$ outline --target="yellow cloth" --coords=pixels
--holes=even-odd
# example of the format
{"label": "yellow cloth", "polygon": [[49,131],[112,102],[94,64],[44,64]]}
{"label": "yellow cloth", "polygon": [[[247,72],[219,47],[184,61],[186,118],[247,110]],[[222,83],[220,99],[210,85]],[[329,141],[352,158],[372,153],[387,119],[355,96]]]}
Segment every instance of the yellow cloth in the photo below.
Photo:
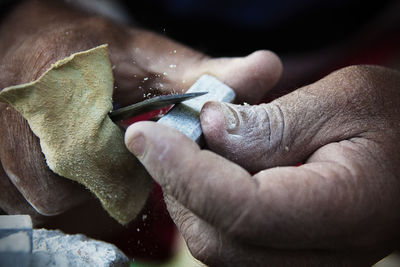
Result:
{"label": "yellow cloth", "polygon": [[83,184],[99,198],[104,208],[108,211],[110,215],[123,224],[128,223],[140,212],[146,200],[152,184],[150,177],[138,161],[126,148],[124,144],[124,132],[109,119],[108,114],[112,107],[113,77],[106,44],[86,51],[77,53],[57,62],[39,78],[33,82],[6,88],[0,93],[0,101],[7,102],[20,112],[28,122],[33,132],[39,137],[41,147],[49,167],[57,174]]}

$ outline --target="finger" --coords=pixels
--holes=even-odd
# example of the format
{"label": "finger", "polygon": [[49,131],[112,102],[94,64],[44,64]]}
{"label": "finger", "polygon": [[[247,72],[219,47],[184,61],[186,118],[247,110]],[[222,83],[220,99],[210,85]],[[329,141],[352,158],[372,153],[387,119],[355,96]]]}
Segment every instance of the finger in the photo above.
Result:
{"label": "finger", "polygon": [[[200,150],[197,145],[188,138],[175,130],[150,122],[140,122],[129,127],[125,139],[128,149],[135,153],[153,178],[163,187],[165,193],[171,195],[200,218],[229,235],[252,242],[252,240],[265,240],[267,245],[277,248],[306,248],[317,245],[323,248],[334,248],[339,245],[349,247],[372,246],[390,242],[394,238],[391,234],[399,221],[397,214],[387,215],[386,209],[397,210],[399,203],[394,196],[399,195],[396,176],[388,176],[377,160],[368,157],[367,151],[359,148],[366,144],[357,144],[354,148],[351,142],[329,146],[331,158],[326,156],[299,167],[285,167],[268,169],[257,174],[252,178],[245,170],[212,152]],[[359,162],[371,164],[370,169]]]}
{"label": "finger", "polygon": [[[384,106],[371,96],[383,94],[376,92],[376,87],[366,75],[368,75],[368,67],[356,66],[338,71],[315,83],[297,90],[270,103],[256,106],[243,106],[220,103],[209,103],[204,106],[201,115],[202,128],[209,148],[221,155],[239,164],[253,173],[273,166],[286,165],[294,165],[300,162],[304,162],[317,148],[329,143],[339,141],[381,130],[384,113],[380,110]],[[377,69],[378,73],[385,77],[383,69]]]}
{"label": "finger", "polygon": [[233,88],[237,94],[237,100],[241,102],[246,101],[252,103],[260,101],[266,93],[270,89],[277,83],[282,71],[282,65],[279,58],[273,53],[269,51],[257,51],[245,57],[211,59],[203,54],[162,36],[142,30],[132,30],[133,39],[129,53],[111,53],[111,60],[116,62],[114,71],[116,79],[116,85],[117,89],[114,94],[114,99],[123,104],[129,104],[128,100],[135,96],[140,98],[143,94],[148,95],[178,93],[184,92],[204,74],[213,75]]}
{"label": "finger", "polygon": [[125,141],[128,149],[136,155],[150,174],[163,188],[164,193],[171,195],[201,218],[212,225],[228,229],[243,212],[249,202],[255,194],[257,189],[255,182],[244,169],[209,151],[203,151],[190,139],[174,129],[151,122],[140,122],[129,126],[125,136]]}
{"label": "finger", "polygon": [[[245,57],[227,58],[219,58],[206,61],[199,67],[201,73],[209,73],[215,76],[233,88],[237,94],[236,100],[239,104],[245,102],[252,103],[257,103],[264,99],[266,93],[274,87],[278,81],[282,73],[283,68],[280,59],[273,52],[265,50],[259,50]],[[192,69],[194,72],[196,69]]]}
{"label": "finger", "polygon": [[358,251],[342,250],[338,249],[334,251],[316,249],[300,250],[279,250],[266,247],[250,245],[231,238],[225,235],[202,220],[192,213],[177,201],[171,195],[165,195],[165,201],[170,214],[187,244],[192,255],[196,258],[209,266],[309,266],[369,266],[390,253],[390,250],[383,248],[371,251]]}
{"label": "finger", "polygon": [[4,104],[0,104],[0,123],[3,127],[0,127],[0,157],[5,172],[16,187],[23,196],[32,206],[37,212],[43,215],[56,215],[80,203],[88,197],[87,192],[79,185],[58,176],[51,171],[47,166],[41,150],[38,138],[34,136],[26,122],[18,112]]}

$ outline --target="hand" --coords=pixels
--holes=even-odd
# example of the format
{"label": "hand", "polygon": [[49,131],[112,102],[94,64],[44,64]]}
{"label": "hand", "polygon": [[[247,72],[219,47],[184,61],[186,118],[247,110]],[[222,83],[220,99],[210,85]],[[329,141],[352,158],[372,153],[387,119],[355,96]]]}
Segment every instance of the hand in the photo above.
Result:
{"label": "hand", "polygon": [[[122,106],[142,100],[144,95],[165,94],[173,92],[184,92],[204,73],[212,74],[237,89],[239,101],[243,100],[248,89],[255,93],[250,96],[250,102],[257,102],[267,89],[260,85],[267,83],[273,86],[279,76],[281,68],[279,59],[269,51],[260,51],[244,58],[220,59],[211,59],[204,55],[166,38],[143,30],[115,24],[103,18],[90,15],[53,1],[27,1],[11,12],[0,28],[0,88],[32,81],[36,79],[53,63],[75,52],[89,49],[101,44],[108,43],[111,60],[114,70],[115,84],[114,101]],[[3,192],[0,196],[0,208],[10,214],[27,213],[35,216],[36,221],[49,219],[37,214],[50,216],[60,214],[85,201],[90,194],[83,188],[75,183],[59,177],[48,169],[40,148],[38,138],[34,136],[26,122],[15,110],[6,104],[0,103],[0,155],[3,171],[0,164],[0,183]],[[98,217],[93,216],[96,221],[94,225],[98,225]],[[250,74],[243,70],[251,70]]]}
{"label": "hand", "polygon": [[[214,152],[199,149],[197,145],[177,131],[152,122],[140,122],[128,127],[125,138],[126,145],[139,159],[152,176],[162,187],[169,211],[185,239],[194,256],[212,266],[368,266],[395,249],[399,239],[400,175],[400,96],[399,92],[400,74],[396,71],[374,66],[353,66],[334,72],[321,80],[297,90],[270,103],[252,106],[244,106],[211,102],[204,106],[201,115],[201,122],[208,146]],[[294,166],[302,161],[302,166]]]}

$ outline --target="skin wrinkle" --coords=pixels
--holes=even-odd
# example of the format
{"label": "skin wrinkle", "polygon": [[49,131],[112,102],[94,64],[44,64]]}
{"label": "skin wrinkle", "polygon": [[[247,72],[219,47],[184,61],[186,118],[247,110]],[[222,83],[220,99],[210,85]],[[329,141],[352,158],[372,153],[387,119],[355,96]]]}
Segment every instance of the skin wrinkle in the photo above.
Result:
{"label": "skin wrinkle", "polygon": [[[337,161],[332,161],[332,163],[342,168],[341,172],[342,175],[338,175],[335,180],[338,181],[343,182],[340,184],[346,184],[345,188],[357,188],[357,186],[355,185],[350,185],[352,180],[356,182],[354,170],[353,170],[346,165]],[[341,202],[347,202],[338,196],[348,196],[355,197],[355,195],[346,193],[348,191],[354,191],[350,189],[344,190],[343,189],[342,185],[340,188],[341,189],[340,191],[336,190],[337,194],[332,194],[337,196],[336,201],[340,203]],[[329,177],[321,175],[321,179],[322,178],[325,180],[331,179]],[[308,170],[313,173],[318,174],[313,170],[309,169]],[[343,175],[343,171],[344,172],[345,172],[349,175]],[[342,177],[346,177],[346,180],[340,178]],[[351,203],[355,203],[352,200]]]}
{"label": "skin wrinkle", "polygon": [[[264,162],[268,157],[267,153],[263,153],[264,150],[269,151],[268,147],[270,146],[270,140],[266,140],[264,132],[268,132],[266,136],[269,136],[269,130],[265,130],[265,127],[269,127],[269,120],[268,115],[265,110],[263,106],[255,106],[251,108],[251,112],[247,113],[241,112],[248,119],[244,119],[245,123],[241,127],[241,131],[239,140],[233,140],[230,134],[228,142],[235,145],[228,145],[228,147],[233,147],[237,149],[226,151],[229,158],[234,158],[243,164],[243,158],[249,159],[250,158],[252,159],[247,161],[252,163],[259,162]],[[240,147],[240,151],[236,150]],[[259,170],[259,166],[255,171]],[[260,116],[261,113],[264,116]],[[251,167],[251,168],[253,172],[253,167]],[[241,155],[240,157],[237,155]]]}
{"label": "skin wrinkle", "polygon": [[[192,250],[192,244],[196,244],[197,243],[192,241],[196,236],[192,234],[190,230],[193,226],[192,219],[192,215],[189,214],[190,212],[179,204],[175,198],[171,195],[167,194],[164,193],[164,198],[170,214],[172,218],[179,218],[179,220],[178,221],[174,220],[175,223],[181,231],[190,250]],[[180,209],[177,207],[181,207]]]}
{"label": "skin wrinkle", "polygon": [[[214,241],[214,245],[210,244],[213,240],[207,237],[216,236],[212,233],[210,233],[212,229],[208,224],[193,214],[178,202],[174,197],[170,195],[166,195],[165,200],[169,211],[172,217],[181,230],[184,237],[191,253],[195,255],[199,258],[204,261],[208,261],[211,256],[210,251],[214,251],[218,249],[218,246]],[[211,247],[217,247],[216,249],[210,248]]]}
{"label": "skin wrinkle", "polygon": [[242,117],[244,117],[244,121],[246,121],[246,123],[242,125],[240,130],[242,133],[241,135],[243,140],[248,139],[253,140],[251,139],[256,140],[262,138],[261,140],[264,140],[263,135],[261,135],[261,131],[262,132],[264,127],[263,122],[263,118],[259,116],[258,106],[254,106],[246,110],[244,107],[240,106],[241,110]]}
{"label": "skin wrinkle", "polygon": [[[200,191],[207,191],[202,188],[202,187],[206,188],[210,188],[210,184],[199,181],[196,182],[198,183],[185,184],[182,188],[181,186],[180,194],[178,195],[183,196],[183,197],[179,199],[183,199],[182,203],[194,202],[187,199],[193,199],[193,196],[189,193],[190,191],[189,187],[196,188]],[[190,167],[188,170],[195,170],[193,171],[189,171],[189,173],[185,175],[188,176],[188,180],[192,181],[196,181],[196,179],[193,179],[195,171],[204,169],[201,162],[195,163],[197,162],[191,162]],[[206,202],[205,198],[208,198],[208,196],[204,195],[199,199],[198,203],[198,207],[202,207],[205,209],[207,209],[206,205],[201,204],[205,202]],[[197,156],[201,158],[202,157],[207,158],[208,151],[197,150]],[[202,209],[203,208],[199,208],[201,211]]]}
{"label": "skin wrinkle", "polygon": [[264,122],[267,126],[268,129],[267,130],[268,147],[270,149],[272,148],[271,139],[271,121],[270,117],[268,113],[268,109],[267,109],[266,105],[261,105],[261,108],[264,110],[266,118],[266,122]]}
{"label": "skin wrinkle", "polygon": [[280,129],[279,134],[280,132],[279,142],[279,146],[278,144],[277,148],[282,146],[284,139],[283,141],[285,130],[286,132],[285,125],[285,119],[284,114],[279,104],[275,103],[272,103],[277,109],[280,116],[280,121],[282,126],[278,129]]}
{"label": "skin wrinkle", "polygon": [[[189,199],[191,198],[190,192],[189,187],[194,188],[198,188],[200,182],[194,183],[196,182],[194,182],[190,184],[190,185],[186,183],[182,184],[183,185],[179,187],[173,185],[165,184],[165,186],[169,186],[169,188],[166,188],[166,193],[172,195],[170,196],[174,196],[175,199],[179,199],[181,203],[190,203]],[[191,178],[194,172],[195,173],[199,168],[201,171],[201,161],[199,165],[188,160],[188,163],[186,164],[190,164],[188,169],[193,171],[191,171],[185,174],[188,180],[195,181],[197,180]],[[196,153],[201,154],[205,152],[199,150],[198,152]],[[200,199],[198,202],[201,203],[205,201]],[[172,171],[171,174],[166,174],[171,176],[173,172]],[[176,166],[177,169],[180,166]],[[160,175],[158,172],[156,175]],[[202,190],[200,188],[196,190]],[[204,198],[208,196],[203,196]]]}
{"label": "skin wrinkle", "polygon": [[[327,123],[332,121],[332,114],[331,110],[333,110],[329,107],[321,107],[321,103],[328,103],[331,101],[327,101],[314,99],[312,100],[316,100],[316,103],[306,103],[307,107],[308,108],[302,109],[307,113],[302,117],[307,118],[315,118],[312,122],[306,121],[307,127],[298,127],[303,130],[300,136],[308,137],[308,133],[312,133],[311,140],[315,137],[319,136],[319,132],[320,132],[325,128],[331,125]],[[315,114],[315,107],[322,109],[323,110]],[[305,142],[311,142],[305,138],[307,141]],[[336,111],[332,113],[337,113]]]}
{"label": "skin wrinkle", "polygon": [[[316,114],[315,112],[308,112],[312,110],[308,108],[303,109],[302,112],[305,113],[303,117],[307,118],[308,117],[314,117],[318,116],[312,123],[306,122],[309,127],[296,127],[302,129],[306,133],[301,133],[300,136],[308,136],[308,133],[315,133],[312,138],[322,136],[319,134],[327,125],[330,129],[333,118],[330,114],[337,114],[337,116],[342,115],[342,113],[335,112],[333,107],[330,100],[328,99],[325,101],[318,99],[313,98],[306,101],[315,100],[317,103],[306,103],[307,107],[313,107],[311,108],[317,107],[323,110],[321,113],[321,111]],[[312,91],[313,86],[308,86],[304,93],[309,96]],[[324,103],[325,107],[321,107],[320,103]],[[331,130],[326,130],[329,132]],[[305,141],[308,142],[310,141]]]}
{"label": "skin wrinkle", "polygon": [[[360,180],[359,178],[355,179],[355,182],[360,183],[363,185],[366,185],[371,184],[370,186],[364,188],[373,188],[373,192],[369,193],[363,193],[363,195],[367,195],[367,196],[371,195],[371,193],[376,195],[376,185],[374,186],[371,182],[375,183],[378,181],[375,179],[368,179],[368,181],[364,181],[364,179]],[[335,163],[340,165],[343,168],[347,168],[349,172],[351,172],[353,177],[360,177],[366,176],[366,175],[354,173],[354,170],[351,169],[347,167],[347,161],[342,163],[338,161],[335,161]],[[361,244],[365,241],[363,236],[367,236],[369,235],[365,235],[365,232],[370,232],[371,230],[372,229],[367,229],[359,234],[358,235],[358,243]],[[363,154],[357,152],[358,150],[353,149],[355,148],[350,147],[353,153],[354,152],[355,152],[361,156],[363,156]],[[352,188],[361,189],[359,188],[361,187],[356,184]],[[373,214],[370,215],[366,214],[365,216],[373,218],[374,216]],[[366,211],[373,211],[373,209],[369,208],[370,209],[366,209]],[[354,190],[352,191],[357,192],[362,192],[364,191]],[[360,196],[361,198],[365,198],[361,195]],[[352,194],[350,194],[354,196],[356,195]],[[378,215],[374,214],[376,215],[375,216],[380,216]],[[382,194],[382,196],[384,195],[386,194]],[[371,242],[371,240],[368,241]],[[353,235],[354,237],[354,232]]]}
{"label": "skin wrinkle", "polygon": [[[292,191],[289,185],[290,184],[282,183],[281,184],[282,191],[275,200],[280,202],[275,210],[277,221],[275,226],[271,226],[270,225],[271,229],[276,229],[283,232],[283,228],[281,231],[281,224],[286,224],[280,221],[279,216],[281,212],[287,208],[288,216],[292,217],[291,221],[290,217],[287,221],[288,224],[292,223],[292,220],[299,220],[298,217],[301,217],[296,208],[295,207],[300,204],[296,202],[305,202],[311,194],[308,191],[304,192],[290,192]],[[301,231],[302,225],[300,224],[297,230]],[[268,209],[274,211],[273,205]],[[303,183],[309,184],[308,179]],[[268,177],[264,177],[265,180]],[[272,203],[274,202],[271,198]],[[282,209],[283,206],[285,209]],[[299,195],[300,197],[296,196]]]}
{"label": "skin wrinkle", "polygon": [[258,180],[253,178],[253,175],[250,179],[252,182],[254,190],[251,191],[251,195],[247,198],[245,203],[244,204],[243,203],[241,208],[237,207],[243,211],[238,215],[239,216],[231,220],[230,226],[226,228],[225,232],[229,235],[240,238],[243,227],[247,227],[247,224],[248,218],[252,216],[248,215],[252,213],[250,212],[254,212],[252,208],[257,206],[255,200],[257,200],[259,195],[260,195],[260,185]]}
{"label": "skin wrinkle", "polygon": [[[194,251],[191,250],[191,252],[198,256],[204,261],[208,261],[209,258],[211,253],[209,252],[212,251],[218,250],[218,248],[216,249],[215,250],[214,246],[210,246],[210,243],[214,240],[210,239],[207,239],[207,241],[204,241],[204,238],[205,234],[201,233],[200,234],[198,230],[197,232],[197,238],[202,237],[203,237],[200,242],[198,241],[191,243],[196,245],[193,246],[196,246],[196,250]],[[209,248],[212,247],[211,249]]]}
{"label": "skin wrinkle", "polygon": [[[336,132],[334,136],[331,136],[333,122],[331,117],[327,116],[320,116],[311,128],[310,133],[314,133],[310,136],[307,136],[307,134],[304,135],[308,137],[303,139],[305,139],[307,143],[311,143],[315,144],[315,146],[314,151],[308,151],[309,155],[305,155],[308,159],[308,156],[319,148],[329,143],[334,142],[341,140],[339,136],[338,138]],[[321,140],[324,136],[326,140]]]}
{"label": "skin wrinkle", "polygon": [[[243,158],[248,159],[244,162],[249,162],[249,164],[253,164],[257,162],[261,163],[268,159],[268,155],[262,151],[269,151],[268,146],[270,146],[270,140],[265,140],[265,131],[266,133],[265,127],[269,127],[269,119],[263,106],[255,106],[250,108],[250,112],[244,112],[244,106],[235,106],[237,109],[234,114],[238,114],[236,120],[241,122],[235,130],[235,135],[229,133],[226,140],[219,145],[225,150],[222,154],[236,162],[243,163]],[[247,166],[252,171],[259,171],[263,166],[254,167]],[[230,143],[235,145],[226,145],[226,143]]]}
{"label": "skin wrinkle", "polygon": [[[223,222],[222,223],[226,226],[220,226],[224,228],[229,228],[232,223],[230,222],[236,221],[235,218],[240,216],[241,212],[240,214],[241,209],[239,207],[236,212],[230,214],[231,218],[230,219]],[[209,207],[212,209],[208,209],[207,213],[209,218],[214,218],[216,217],[210,213],[215,210],[214,207]],[[206,200],[204,199],[200,199],[196,201],[196,202],[199,207],[208,207],[202,204]],[[200,170],[205,169],[203,168],[201,163],[203,162],[200,157],[198,163],[193,162]],[[249,200],[249,195],[253,195],[252,193],[247,191],[246,196],[242,196],[247,200],[244,202],[240,202],[242,203],[246,203],[242,205],[245,205]],[[209,158],[209,154],[212,152],[204,151],[199,152],[204,155],[203,156],[202,158]],[[188,180],[192,181],[191,186],[191,190],[187,190],[188,192],[197,188],[196,185],[193,185],[193,180],[195,181],[197,180],[192,178]],[[199,181],[199,183],[207,188],[208,184],[201,181]],[[189,169],[187,170],[196,170],[196,168],[193,169],[191,165],[190,165],[186,167]],[[204,192],[208,190],[198,188],[196,191],[200,191]],[[179,199],[184,202],[181,203],[188,203],[183,200],[180,197]],[[191,171],[190,173],[195,173],[195,171]],[[205,197],[209,198],[209,196],[202,196]],[[194,197],[191,194],[190,197]],[[211,219],[210,220],[210,222],[213,223]],[[222,185],[221,189],[224,188]],[[255,188],[253,187],[255,186],[251,187],[249,188]],[[208,202],[210,200],[208,199],[207,199]],[[186,174],[189,175],[191,174]]]}
{"label": "skin wrinkle", "polygon": [[[276,266],[278,261],[280,267],[282,262],[278,260],[283,257],[287,259],[287,266],[293,266],[293,264],[299,265],[300,260],[304,266],[322,266],[319,262],[310,265],[313,261],[308,260],[309,256],[306,255],[314,252],[311,250],[306,250],[302,252],[290,251],[275,251],[270,248],[255,246],[251,244],[237,244],[238,240],[232,239],[228,236],[224,236],[218,232],[219,233],[210,234],[208,239],[209,241],[211,236],[220,236],[222,240],[222,244],[225,248],[223,254],[219,255],[215,253],[207,253],[211,266],[246,266],[250,264],[255,264],[254,260],[257,260],[257,266],[259,265]],[[251,261],[247,255],[257,255],[256,259],[252,258]],[[202,255],[199,259],[204,260]]]}
{"label": "skin wrinkle", "polygon": [[[270,133],[268,138],[269,140],[269,150],[273,150],[275,152],[281,151],[281,146],[283,142],[282,138],[283,138],[285,129],[284,124],[283,117],[281,117],[280,110],[278,107],[278,105],[273,102],[261,106],[265,112],[268,117],[268,126]],[[279,114],[279,116],[275,115]]]}
{"label": "skin wrinkle", "polygon": [[[346,198],[349,194],[348,193],[351,187],[349,182],[353,179],[347,180],[340,179],[340,177],[335,177],[335,182],[340,184],[335,187],[331,187],[331,191],[327,194],[328,198],[321,199],[323,203],[332,201],[331,210],[322,211],[322,213],[317,215],[319,218],[320,223],[316,223],[321,226],[325,224],[330,224],[332,219],[335,221],[340,220],[340,216],[332,218],[332,216],[335,210],[338,210],[345,213],[346,208],[342,207],[342,203],[346,203]],[[333,233],[327,233],[326,241],[330,239],[332,235],[337,236],[341,231],[339,230],[341,225],[339,224],[336,229],[331,232]],[[330,181],[328,180],[332,178],[330,178],[325,175],[320,175],[320,180]],[[335,243],[329,245],[329,241],[325,246],[329,248],[335,248]],[[308,171],[317,175],[316,171],[308,169]],[[324,213],[330,216],[324,218]],[[311,239],[313,235],[313,231],[311,229]],[[343,171],[348,172],[347,168],[342,170]],[[317,233],[321,230],[318,230]],[[339,175],[336,173],[337,176]]]}
{"label": "skin wrinkle", "polygon": [[217,233],[218,239],[217,237],[218,243],[218,248],[217,250],[218,252],[216,256],[218,258],[223,258],[224,253],[226,253],[224,249],[224,247],[222,233],[218,231],[218,235]]}
{"label": "skin wrinkle", "polygon": [[[275,218],[275,220],[265,221],[266,226],[265,224],[262,228],[270,230],[268,229],[276,229],[273,232],[279,231],[278,225],[281,223],[279,219],[279,212],[275,211],[280,206],[276,204],[276,198],[271,201],[265,198],[270,194],[262,188],[262,184],[266,183],[264,175],[265,171],[262,171],[257,174],[253,176],[260,186],[258,188],[258,194],[256,194],[257,199],[257,203],[261,203],[255,207],[251,207],[256,210],[258,214],[259,210],[268,212],[270,218]],[[249,217],[247,224],[248,229],[254,229],[254,224],[257,224],[257,218]],[[271,245],[266,243],[263,245]],[[274,193],[275,197],[277,192]],[[248,240],[251,241],[251,238]],[[276,224],[276,226],[273,225]],[[253,234],[255,233],[250,233]]]}
{"label": "skin wrinkle", "polygon": [[[281,235],[282,239],[287,241],[276,242],[273,245],[271,241],[271,245],[275,248],[284,247],[290,247],[292,246],[284,243],[286,242],[291,243],[291,241],[295,241],[296,245],[302,247],[301,243],[296,236],[290,236],[291,233],[285,233],[284,229],[286,224],[291,224],[291,222],[285,222],[280,219],[279,218],[283,208],[288,210],[284,216],[288,219],[285,219],[293,222],[300,221],[306,217],[309,217],[303,213],[299,213],[297,210],[297,206],[301,204],[296,202],[308,202],[307,199],[312,195],[308,192],[291,192],[286,196],[280,196],[281,201],[275,209],[271,206],[268,210],[270,213],[271,209],[277,215],[277,220],[268,227],[278,235]],[[307,235],[309,235],[310,231],[305,231],[306,228],[302,230],[304,227],[301,223],[296,226],[298,233],[303,233],[307,232]],[[287,193],[288,189],[288,185],[282,183],[283,191],[280,195]],[[305,185],[309,183],[308,181],[305,181]],[[273,240],[274,238],[272,235],[271,237]],[[284,237],[289,234],[286,238]],[[300,197],[297,195],[301,195]],[[272,203],[274,202],[272,199]]]}
{"label": "skin wrinkle", "polygon": [[[380,160],[376,157],[380,154],[375,152],[377,151],[371,151],[369,147],[369,146],[357,141],[361,140],[362,141],[363,139],[359,138],[361,139],[356,139],[356,142],[353,143],[357,145],[363,149],[363,152],[367,152],[367,156],[368,154],[370,156],[368,158],[365,153],[358,152],[360,153],[357,153],[361,156],[366,157],[369,162],[371,162],[371,161],[375,163],[375,166],[381,166],[383,170],[382,173],[389,173],[393,180],[396,180],[396,175],[392,169],[391,168],[387,168],[380,163],[383,160]],[[385,190],[383,185],[382,185],[378,188],[382,188],[378,191],[382,192],[379,194],[377,195],[383,196],[388,194],[387,190]],[[376,141],[371,138],[372,139],[364,139],[366,142],[371,143],[371,142],[376,143]],[[381,183],[377,183],[381,180],[377,179],[373,179],[374,184],[378,184],[379,185]],[[400,190],[400,188],[398,185],[398,190]],[[375,188],[376,191],[376,185],[374,188]]]}
{"label": "skin wrinkle", "polygon": [[[191,238],[195,238],[195,236],[194,235],[190,235],[191,231],[190,230],[193,226],[192,217],[188,215],[190,212],[184,208],[177,210],[177,208],[173,208],[172,217],[175,218],[180,218],[178,225],[179,229],[182,229],[187,237],[189,238],[187,240],[189,244],[190,242],[194,243],[196,242],[192,242]],[[169,206],[172,207],[179,205],[179,204],[173,196],[169,195],[166,196],[167,200]]]}
{"label": "skin wrinkle", "polygon": [[[187,244],[189,245],[190,251],[196,255],[204,261],[208,261],[211,256],[210,251],[215,251],[219,249],[214,239],[207,238],[210,236],[209,231],[210,228],[207,226],[207,223],[199,219],[194,215],[190,215],[193,216],[188,218],[192,219],[192,223],[186,228]],[[214,235],[218,233],[215,230],[211,236],[216,236]]]}
{"label": "skin wrinkle", "polygon": [[[234,135],[239,131],[240,127],[243,123],[242,116],[233,108],[228,104],[222,104],[223,109],[224,108],[227,108],[232,115],[233,115],[235,124],[234,124],[233,128],[231,122],[227,124],[226,123],[226,128],[229,135]],[[226,115],[225,118],[226,120]],[[229,114],[228,115],[229,117]]]}
{"label": "skin wrinkle", "polygon": [[[34,62],[31,68],[34,70],[36,70],[33,75],[29,80],[35,80],[43,74],[48,68],[51,64],[62,58],[62,56],[67,56],[64,51],[66,50],[61,46],[57,44],[59,43],[50,41],[45,47],[40,39],[37,41],[32,43],[35,45],[39,55],[32,55],[33,59],[29,60]],[[55,36],[59,36],[57,28],[57,30],[47,27],[44,29],[39,33],[50,38],[55,38]],[[58,57],[55,55],[59,55]],[[28,44],[31,42],[27,43]]]}
{"label": "skin wrinkle", "polygon": [[[251,155],[245,155],[251,157],[252,159],[250,163],[251,167],[251,171],[256,172],[263,168],[267,163],[270,157],[273,144],[271,144],[271,126],[270,119],[266,110],[262,107],[256,107],[263,111],[261,116],[259,112],[253,118],[254,122],[248,122],[255,127],[257,127],[257,131],[248,131],[243,138],[252,140],[251,141],[250,145],[247,149],[247,153]],[[267,132],[267,141],[265,136],[265,132]],[[264,129],[267,125],[268,129]],[[238,153],[243,153],[242,151]]]}
{"label": "skin wrinkle", "polygon": [[[377,231],[380,232],[379,228],[375,229],[372,227],[364,227],[372,219],[379,217],[379,211],[375,207],[379,206],[380,198],[381,195],[377,193],[377,184],[375,179],[366,179],[368,180],[360,179],[362,180],[357,179],[356,184],[353,188],[357,188],[359,184],[363,184],[365,190],[355,190],[356,193],[358,192],[359,194],[352,194],[351,204],[352,203],[362,202],[359,205],[366,206],[363,204],[366,199],[372,195],[377,196],[373,202],[368,204],[368,208],[362,208],[359,210],[363,210],[363,216],[358,218],[354,228],[355,231],[352,232],[352,241],[351,243],[355,246],[360,246],[362,247],[365,242],[374,243],[378,242],[376,239],[369,240],[368,234],[370,234]],[[381,239],[379,243],[383,244],[387,241]],[[344,168],[348,168],[343,163],[339,165]],[[365,225],[361,228],[356,226],[358,225]]]}
{"label": "skin wrinkle", "polygon": [[[45,50],[47,49],[40,49],[36,57],[36,54],[33,60],[33,69],[38,70],[34,75],[33,80],[36,80],[42,73],[46,68],[45,67],[50,65],[51,62],[52,64],[52,60],[51,56],[47,56],[49,52]],[[47,60],[42,60],[45,59]]]}
{"label": "skin wrinkle", "polygon": [[[288,227],[281,224],[283,223],[278,220],[277,223],[277,228],[275,227],[277,229],[279,229],[279,227],[283,227],[284,229],[289,228],[291,229],[291,227]],[[280,231],[272,231],[279,235],[279,239],[281,239],[284,237],[280,234],[282,234]],[[298,219],[296,213],[294,213],[293,216],[293,222],[297,221]],[[272,207],[278,207],[282,205],[278,205],[271,203]],[[274,217],[278,218],[280,217],[278,214],[274,216],[271,215],[271,218],[275,218]],[[268,208],[266,209],[270,212],[274,210],[273,209]],[[294,209],[286,208],[284,209],[287,210],[292,210]],[[322,224],[321,225],[322,227],[326,227],[326,225]],[[269,236],[269,239],[273,239],[272,236]],[[326,180],[328,178],[323,178],[323,180]],[[332,194],[330,195],[334,196],[337,194]],[[262,175],[259,174],[262,180]],[[306,165],[304,165],[304,168],[308,166]],[[266,194],[264,192],[264,199]],[[289,196],[292,194],[290,193],[287,195]],[[321,174],[317,173],[315,174],[319,175]],[[292,220],[286,220],[289,222]],[[274,240],[271,240],[271,242],[274,242]],[[296,231],[300,230],[297,228],[296,228],[297,229]],[[311,171],[314,171],[312,168]],[[299,205],[297,202],[296,205]],[[309,194],[305,194],[305,196],[307,195]],[[268,201],[265,203],[269,203]],[[274,197],[272,196],[271,196],[272,198]],[[265,179],[264,181],[266,181]],[[269,195],[268,193],[267,195]],[[318,225],[320,225],[319,223]],[[277,233],[281,233],[279,234]],[[289,242],[290,244],[290,241]]]}
{"label": "skin wrinkle", "polygon": [[[317,132],[310,137],[316,141],[311,141],[316,144],[316,148],[320,147],[328,142],[326,141],[320,143],[319,139],[323,136],[330,135],[331,130],[329,128],[336,128],[331,124],[336,120],[345,117],[342,113],[333,112],[328,110],[334,110],[330,106],[332,105],[327,105],[329,106],[324,108],[327,112],[316,114],[307,112],[310,110],[307,108],[303,109],[303,113],[305,113],[303,117],[310,117],[306,114],[310,114],[313,116],[319,115],[317,120],[314,120],[313,124],[308,127],[295,127],[299,124],[297,120],[293,121],[295,125],[289,128],[298,128],[306,130],[306,132],[301,134],[299,136],[309,136],[310,133]],[[304,92],[308,97],[312,91],[312,86],[308,86]],[[339,135],[328,141],[336,141],[340,140],[343,136]],[[309,138],[303,138],[305,143],[309,143],[309,141],[305,141]],[[346,137],[346,134],[344,137],[347,138],[352,135],[349,133]],[[334,114],[333,118],[326,114]],[[314,106],[313,104],[309,104],[306,106]],[[323,134],[324,130],[328,134]],[[323,126],[328,124],[328,130],[327,127]],[[326,103],[330,103],[330,101],[325,101]],[[318,106],[320,101],[319,100],[317,104]],[[307,121],[306,124],[310,124]],[[305,155],[306,158],[309,155]],[[313,151],[308,152],[312,153]],[[314,122],[317,121],[318,123]],[[310,101],[310,99],[307,100]]]}

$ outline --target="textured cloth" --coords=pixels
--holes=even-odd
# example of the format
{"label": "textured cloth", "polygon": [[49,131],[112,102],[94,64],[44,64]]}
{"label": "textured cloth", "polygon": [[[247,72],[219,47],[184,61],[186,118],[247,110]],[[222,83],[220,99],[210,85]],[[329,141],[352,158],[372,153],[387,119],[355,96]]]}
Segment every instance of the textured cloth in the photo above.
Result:
{"label": "textured cloth", "polygon": [[109,119],[108,114],[112,107],[113,78],[106,44],[87,51],[77,53],[55,63],[40,78],[33,82],[6,88],[0,93],[0,100],[9,103],[26,118],[32,130],[40,138],[40,144],[48,165],[55,173],[83,184],[95,194],[112,217],[124,224],[132,220],[141,210],[146,200],[152,184],[151,180],[144,169],[137,160],[126,148],[124,144],[124,132]]}

